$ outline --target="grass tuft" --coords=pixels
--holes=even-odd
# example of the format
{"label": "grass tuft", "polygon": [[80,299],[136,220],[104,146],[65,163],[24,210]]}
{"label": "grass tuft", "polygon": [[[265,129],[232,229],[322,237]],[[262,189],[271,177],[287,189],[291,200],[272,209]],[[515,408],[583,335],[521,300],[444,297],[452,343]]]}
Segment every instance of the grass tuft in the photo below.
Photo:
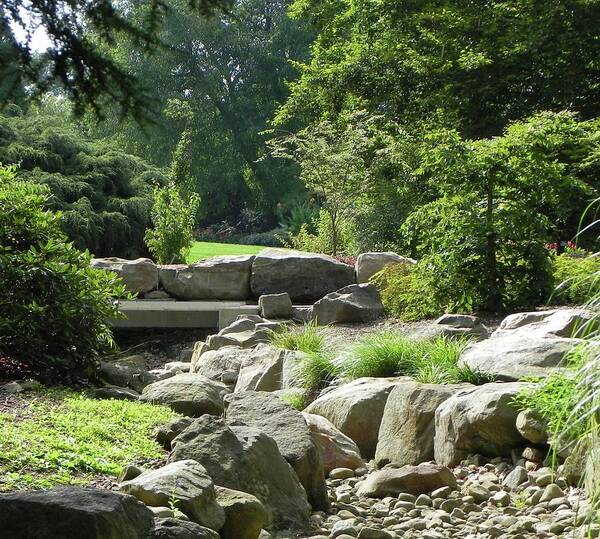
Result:
{"label": "grass tuft", "polygon": [[278,331],[271,332],[270,339],[272,345],[278,348],[308,353],[321,354],[326,350],[327,346],[326,340],[327,338],[327,327],[319,326],[312,322],[299,326],[288,326]]}

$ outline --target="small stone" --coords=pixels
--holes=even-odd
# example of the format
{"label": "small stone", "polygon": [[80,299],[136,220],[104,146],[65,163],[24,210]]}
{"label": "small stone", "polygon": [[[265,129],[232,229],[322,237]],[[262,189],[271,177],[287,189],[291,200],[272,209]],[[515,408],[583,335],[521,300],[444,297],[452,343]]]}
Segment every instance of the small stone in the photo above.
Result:
{"label": "small stone", "polygon": [[334,539],[344,534],[353,537],[357,537],[358,531],[353,524],[353,520],[340,520],[333,525],[331,533],[331,538]]}
{"label": "small stone", "polygon": [[389,533],[389,532],[370,527],[363,527],[360,531],[358,535],[358,539],[392,539],[395,537]]}
{"label": "small stone", "polygon": [[510,495],[505,491],[500,491],[496,493],[491,497],[491,502],[495,505],[499,506],[504,507],[508,506],[510,503]]}
{"label": "small stone", "polygon": [[481,503],[486,501],[490,498],[491,494],[489,490],[481,485],[474,484],[467,487],[467,494],[473,497],[476,503]]}
{"label": "small stone", "polygon": [[414,504],[416,500],[417,499],[415,495],[408,493],[402,493],[398,494],[397,499],[400,501],[410,502]]}
{"label": "small stone", "polygon": [[354,472],[352,469],[346,468],[336,468],[332,470],[331,470],[328,476],[332,479],[342,479],[340,480],[347,479],[353,477],[354,477]]}
{"label": "small stone", "polygon": [[171,508],[159,506],[160,507],[154,507],[150,506],[149,508],[154,514],[155,518],[173,518],[174,516],[174,512]]}
{"label": "small stone", "polygon": [[447,499],[442,502],[440,506],[440,509],[445,512],[450,513],[456,508],[461,506],[463,502],[459,499]]}
{"label": "small stone", "polygon": [[546,486],[540,499],[540,503],[547,502],[556,498],[560,498],[564,496],[564,493],[560,487],[557,484],[553,483]]}
{"label": "small stone", "polygon": [[528,478],[528,474],[525,468],[520,466],[516,466],[504,479],[502,485],[508,488],[514,490],[523,483],[527,482]]}
{"label": "small stone", "polygon": [[435,490],[430,494],[431,498],[448,498],[448,496],[452,493],[452,489],[450,487],[446,486]]}
{"label": "small stone", "polygon": [[432,506],[432,499],[427,495],[423,494],[418,496],[415,502],[416,507],[417,506]]}
{"label": "small stone", "polygon": [[541,486],[539,487],[544,487],[554,482],[556,475],[551,471],[545,472],[541,470],[536,477],[535,480],[536,485]]}
{"label": "small stone", "polygon": [[536,463],[542,463],[546,457],[547,451],[539,448],[533,447],[526,447],[522,453],[522,457],[527,460],[532,461]]}
{"label": "small stone", "polygon": [[117,481],[119,483],[133,479],[137,477],[143,473],[143,469],[137,466],[133,465],[127,465],[122,471],[120,475],[118,476]]}

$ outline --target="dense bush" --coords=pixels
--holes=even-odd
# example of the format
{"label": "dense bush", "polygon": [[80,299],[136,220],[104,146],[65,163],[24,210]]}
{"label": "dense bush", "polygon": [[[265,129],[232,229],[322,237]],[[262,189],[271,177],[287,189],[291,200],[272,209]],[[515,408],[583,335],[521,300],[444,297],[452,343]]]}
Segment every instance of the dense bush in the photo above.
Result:
{"label": "dense bush", "polygon": [[60,227],[60,215],[45,209],[50,193],[48,187],[19,180],[12,167],[2,167],[0,171],[0,280],[2,292],[0,296],[0,356],[8,364],[22,368],[28,373],[47,380],[92,375],[98,358],[113,346],[112,336],[107,320],[118,316],[117,306],[110,299],[125,294],[124,289],[114,274],[90,268],[90,254],[79,251],[68,241]]}
{"label": "dense bush", "polygon": [[554,257],[553,262],[553,279],[555,287],[551,297],[552,302],[558,304],[585,304],[600,293],[600,258],[588,255],[584,252],[570,251]]}
{"label": "dense bush", "polygon": [[90,140],[72,120],[67,109],[49,100],[42,109],[32,108],[27,114],[10,117],[0,115],[0,162],[7,164],[20,164],[16,174],[24,180],[48,186],[51,195],[45,203],[47,208],[62,211],[61,227],[78,249],[88,249],[96,256],[118,256],[133,258],[147,253],[143,240],[145,230],[150,222],[150,210],[152,203],[152,184],[165,182],[163,173],[137,157],[123,152],[109,142]]}
{"label": "dense bush", "polygon": [[[299,232],[295,234],[290,233],[288,239],[283,242],[286,247],[297,250],[312,252],[330,254],[334,254],[334,247],[332,241],[332,228],[330,215],[327,211],[321,210],[316,219],[314,219],[311,225],[305,223],[301,225]],[[351,255],[356,254],[355,235],[355,229],[354,224],[350,219],[344,218],[338,218],[336,225],[336,246],[335,250],[338,254]]]}

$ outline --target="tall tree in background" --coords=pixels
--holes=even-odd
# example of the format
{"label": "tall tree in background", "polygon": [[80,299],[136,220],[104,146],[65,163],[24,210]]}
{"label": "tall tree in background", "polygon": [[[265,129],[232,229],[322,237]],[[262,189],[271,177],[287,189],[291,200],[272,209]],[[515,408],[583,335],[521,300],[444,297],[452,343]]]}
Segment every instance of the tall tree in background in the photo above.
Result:
{"label": "tall tree in background", "polygon": [[[266,152],[266,135],[262,134],[275,110],[288,96],[287,82],[297,74],[289,60],[306,60],[312,35],[305,24],[287,18],[287,0],[237,0],[229,13],[208,19],[177,10],[170,11],[160,36],[162,41],[170,44],[170,48],[150,59],[140,54],[132,41],[122,40],[113,53],[137,78],[142,79],[153,89],[152,95],[162,111],[174,98],[188,108],[194,119],[192,126],[186,126],[186,120],[162,113],[154,118],[156,124],[143,133],[133,121],[118,125],[115,118],[96,133],[118,137],[129,150],[154,160],[161,165],[167,165],[184,131],[189,135],[190,173],[198,181],[197,189],[204,202],[201,209],[203,220],[213,222],[240,214],[245,206],[273,216],[276,204],[303,192],[292,165],[269,158],[260,159]],[[136,8],[134,17],[146,18],[147,5],[141,5]]]}

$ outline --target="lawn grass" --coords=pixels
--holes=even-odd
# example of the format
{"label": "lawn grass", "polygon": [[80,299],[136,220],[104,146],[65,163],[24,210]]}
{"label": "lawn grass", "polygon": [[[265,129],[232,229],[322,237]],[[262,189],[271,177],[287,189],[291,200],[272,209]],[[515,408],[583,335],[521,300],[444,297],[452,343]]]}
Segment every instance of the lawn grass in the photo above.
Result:
{"label": "lawn grass", "polygon": [[85,485],[101,476],[117,476],[128,463],[152,463],[164,458],[165,452],[154,439],[153,434],[156,427],[178,416],[166,407],[144,403],[118,400],[93,399],[73,390],[60,388],[25,393],[18,397],[14,408],[0,414],[0,491],[47,488],[60,484],[72,484]]}
{"label": "lawn grass", "polygon": [[256,254],[266,247],[255,245],[249,245],[222,243],[205,242],[195,241],[192,246],[188,254],[187,259],[187,263],[193,263],[203,259],[224,255],[231,255]]}

